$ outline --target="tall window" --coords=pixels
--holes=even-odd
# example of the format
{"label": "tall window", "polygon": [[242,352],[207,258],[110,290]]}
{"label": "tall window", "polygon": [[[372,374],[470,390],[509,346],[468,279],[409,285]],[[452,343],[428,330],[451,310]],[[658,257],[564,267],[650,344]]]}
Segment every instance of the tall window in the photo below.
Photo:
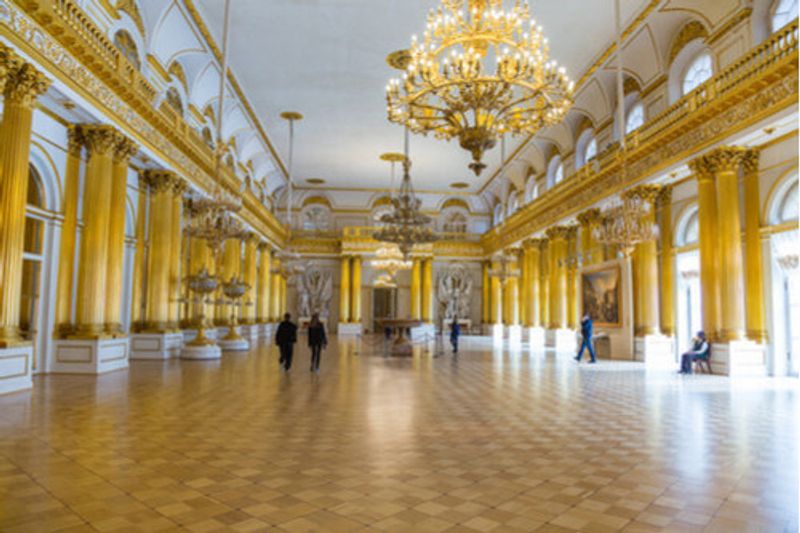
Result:
{"label": "tall window", "polygon": [[629,111],[626,119],[625,130],[626,135],[641,127],[644,123],[645,118],[644,111],[644,107],[641,102],[637,102]]}
{"label": "tall window", "polygon": [[786,193],[784,199],[781,201],[778,212],[779,219],[780,223],[796,221],[798,218],[798,201],[800,201],[798,197],[798,184],[796,180],[794,183]]}
{"label": "tall window", "polygon": [[513,192],[509,197],[507,201],[507,216],[510,216],[518,210],[519,206],[519,196],[517,192]]}
{"label": "tall window", "polygon": [[[23,337],[29,340],[35,340],[39,329],[42,268],[43,261],[45,220],[38,214],[29,210],[26,215],[23,242],[23,258],[19,313],[19,326]],[[28,207],[42,209],[46,208],[43,184],[39,173],[33,165],[29,165],[27,201]],[[34,342],[34,357],[33,366],[35,370],[38,366],[38,347]]]}
{"label": "tall window", "polygon": [[548,182],[550,187],[554,186],[562,181],[564,177],[564,171],[562,162],[560,156],[556,155],[550,161],[548,168]]}
{"label": "tall window", "polygon": [[525,195],[524,199],[526,203],[532,201],[538,197],[539,189],[539,184],[537,183],[536,176],[532,175],[527,179],[525,190]]}
{"label": "tall window", "polygon": [[493,217],[493,225],[498,226],[502,224],[504,217],[503,207],[502,203],[498,203],[494,208]]}
{"label": "tall window", "polygon": [[576,169],[580,169],[593,158],[597,156],[597,143],[592,129],[587,127],[580,135],[576,144],[576,160],[575,158]]}
{"label": "tall window", "polygon": [[686,70],[682,80],[682,92],[684,95],[689,93],[706,81],[711,78],[713,71],[711,56],[708,52],[703,52],[692,60]]}
{"label": "tall window", "polygon": [[790,22],[798,17],[798,0],[776,0],[775,6],[772,16],[772,31],[775,32]]}
{"label": "tall window", "polygon": [[131,35],[126,30],[120,30],[114,35],[113,42],[115,46],[123,56],[124,56],[135,66],[137,70],[141,70],[141,64],[136,44]]}
{"label": "tall window", "polygon": [[584,162],[588,162],[592,159],[597,156],[597,145],[596,140],[593,136],[589,141],[584,152]]}

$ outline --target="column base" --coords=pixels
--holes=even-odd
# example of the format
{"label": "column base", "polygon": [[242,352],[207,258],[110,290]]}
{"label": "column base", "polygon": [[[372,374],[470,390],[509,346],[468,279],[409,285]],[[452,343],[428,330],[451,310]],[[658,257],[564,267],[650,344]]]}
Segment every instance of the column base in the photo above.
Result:
{"label": "column base", "polygon": [[238,333],[234,330],[225,337],[218,340],[218,344],[221,350],[228,352],[236,352],[249,351],[250,347],[250,342],[246,339],[238,335]]}
{"label": "column base", "polygon": [[174,332],[170,333],[136,333],[131,336],[131,360],[166,360],[172,358],[177,358],[180,354],[183,343],[183,333],[179,332]]}
{"label": "column base", "polygon": [[655,368],[672,369],[676,368],[678,364],[675,359],[673,347],[673,338],[660,334],[649,334],[641,336],[634,337],[634,357],[636,361],[644,362],[648,368]]}
{"label": "column base", "polygon": [[562,353],[566,352],[573,353],[577,352],[577,339],[575,331],[567,328],[560,328],[558,329],[547,330],[546,334],[546,338],[548,341],[548,346],[552,346],[557,353]]}
{"label": "column base", "polygon": [[711,365],[713,373],[731,376],[763,376],[767,375],[765,356],[766,351],[764,346],[753,341],[744,340],[725,343],[714,343],[711,348]]}
{"label": "column base", "polygon": [[501,342],[503,338],[504,332],[504,326],[501,324],[483,324],[483,333],[484,335],[492,337],[494,341]]}
{"label": "column base", "polygon": [[508,338],[509,344],[513,344],[520,345],[522,338],[522,327],[518,325],[512,325],[504,327],[504,335]]}
{"label": "column base", "polygon": [[524,338],[529,343],[529,349],[539,351],[543,351],[545,347],[545,329],[540,327],[528,327],[523,330]]}
{"label": "column base", "polygon": [[410,328],[410,334],[409,338],[413,341],[422,341],[428,339],[435,339],[436,334],[435,326],[431,323],[424,323],[418,326]]}
{"label": "column base", "polygon": [[125,338],[89,339],[71,339],[55,340],[54,358],[50,372],[59,373],[100,374],[128,367],[131,344],[131,339]]}
{"label": "column base", "polygon": [[240,333],[243,338],[249,341],[250,344],[254,344],[258,341],[259,337],[260,330],[260,326],[255,324],[249,324],[240,326]]}
{"label": "column base", "polygon": [[195,345],[187,344],[181,351],[180,359],[193,360],[203,360],[220,359],[221,357],[222,351],[219,345],[215,344],[207,344]]}
{"label": "column base", "polygon": [[32,345],[29,344],[0,349],[0,394],[3,394],[32,389],[32,371],[33,349]]}
{"label": "column base", "polygon": [[361,323],[343,323],[339,322],[337,329],[337,334],[340,336],[348,336],[361,335],[363,330]]}

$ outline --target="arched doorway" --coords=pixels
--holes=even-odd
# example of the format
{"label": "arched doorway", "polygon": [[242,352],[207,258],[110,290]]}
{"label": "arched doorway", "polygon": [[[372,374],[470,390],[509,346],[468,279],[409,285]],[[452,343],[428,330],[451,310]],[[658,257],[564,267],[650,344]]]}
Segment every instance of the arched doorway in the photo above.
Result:
{"label": "arched doorway", "polygon": [[676,262],[677,282],[676,315],[677,320],[676,329],[678,354],[688,350],[692,338],[696,332],[702,329],[702,315],[700,275],[698,210],[696,204],[686,209],[679,220],[676,237]]}
{"label": "arched doorway", "polygon": [[45,243],[45,232],[47,221],[45,191],[41,177],[35,166],[29,165],[26,217],[25,221],[22,276],[19,312],[19,323],[22,336],[33,343],[33,358],[32,369],[34,373],[43,371],[42,361],[44,348],[41,334],[44,324],[41,301],[42,302]]}

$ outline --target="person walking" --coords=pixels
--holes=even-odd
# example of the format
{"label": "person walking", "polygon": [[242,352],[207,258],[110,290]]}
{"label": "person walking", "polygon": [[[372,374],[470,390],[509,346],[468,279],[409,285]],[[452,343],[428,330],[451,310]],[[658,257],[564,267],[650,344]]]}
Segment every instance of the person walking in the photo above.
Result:
{"label": "person walking", "polygon": [[704,331],[698,331],[696,335],[692,340],[692,346],[690,350],[682,354],[681,361],[681,368],[679,373],[684,374],[692,374],[692,362],[699,360],[707,360],[708,358],[710,347],[705,335]]}
{"label": "person walking", "polygon": [[311,367],[309,371],[319,373],[321,350],[327,346],[327,339],[324,324],[320,321],[318,313],[314,313],[311,318],[308,328],[308,344],[311,350]]}
{"label": "person walking", "polygon": [[280,364],[282,364],[285,372],[289,371],[291,367],[293,358],[293,347],[297,340],[297,325],[291,322],[291,315],[286,313],[283,320],[278,326],[275,337],[275,342],[280,351]]}
{"label": "person walking", "polygon": [[584,349],[588,349],[591,358],[590,363],[596,363],[596,356],[592,344],[593,326],[593,322],[588,313],[585,313],[580,322],[581,326],[582,343],[575,360],[579,362],[581,361],[583,355]]}
{"label": "person walking", "polygon": [[452,346],[452,350],[453,354],[458,354],[458,343],[461,332],[461,328],[457,321],[458,320],[454,318],[450,326],[450,341]]}

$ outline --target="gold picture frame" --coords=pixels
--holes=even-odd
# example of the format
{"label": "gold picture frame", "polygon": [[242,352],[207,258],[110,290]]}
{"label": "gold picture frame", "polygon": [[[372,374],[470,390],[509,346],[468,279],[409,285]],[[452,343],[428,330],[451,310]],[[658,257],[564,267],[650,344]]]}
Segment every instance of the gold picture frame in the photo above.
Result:
{"label": "gold picture frame", "polygon": [[583,314],[588,313],[596,326],[611,328],[622,328],[622,281],[620,265],[616,264],[611,266],[607,266],[581,271],[581,290],[583,306]]}

